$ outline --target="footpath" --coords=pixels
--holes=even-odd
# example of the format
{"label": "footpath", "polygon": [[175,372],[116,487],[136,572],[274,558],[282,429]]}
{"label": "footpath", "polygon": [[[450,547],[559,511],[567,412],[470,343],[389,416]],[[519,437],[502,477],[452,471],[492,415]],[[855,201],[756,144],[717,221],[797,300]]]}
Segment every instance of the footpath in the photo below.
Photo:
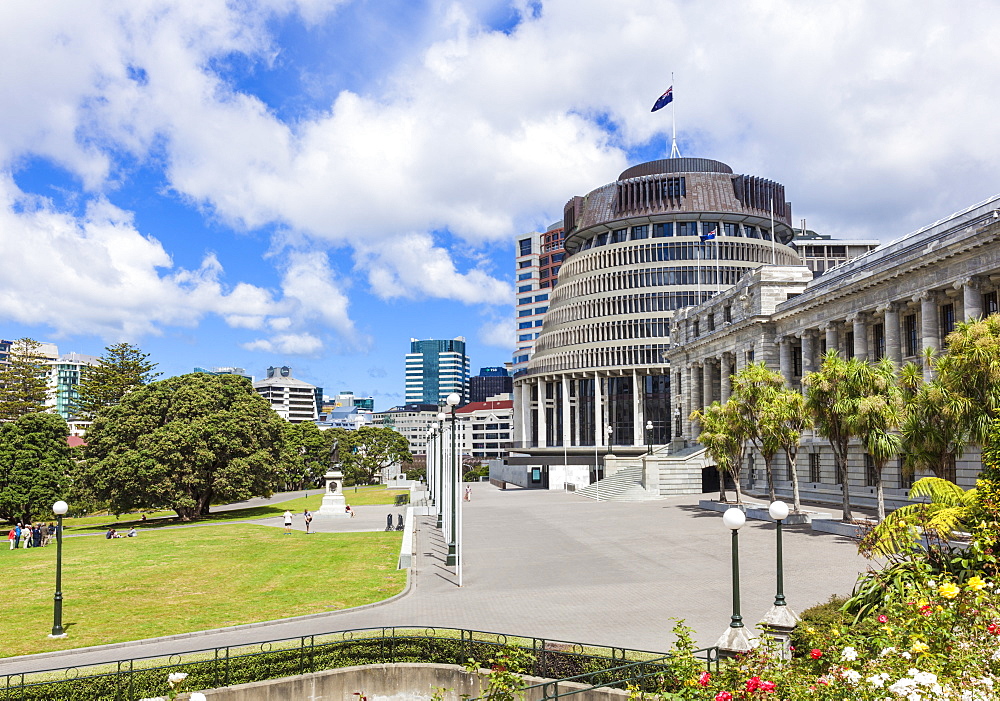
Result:
{"label": "footpath", "polygon": [[[244,645],[297,636],[368,627],[452,627],[659,651],[668,649],[673,619],[683,618],[695,631],[698,644],[711,646],[728,625],[731,613],[730,532],[722,525],[721,514],[697,508],[698,495],[635,503],[596,502],[568,493],[516,489],[500,490],[485,483],[473,485],[472,501],[464,503],[464,553],[463,586],[458,588],[454,568],[444,566],[447,547],[431,516],[416,517],[416,547],[407,591],[394,599],[365,607],[217,630],[39,655],[0,659],[0,675],[188,652],[230,645]],[[784,528],[785,593],[789,606],[798,612],[835,594],[848,594],[867,564],[849,538],[814,533],[805,526]],[[751,629],[771,605],[775,592],[775,525],[750,521],[740,532],[742,614]],[[336,519],[333,523],[313,522],[322,530],[382,530],[386,514],[402,511],[394,506],[360,506],[356,519]],[[280,526],[280,517],[254,522]],[[299,514],[294,527],[303,528]]]}

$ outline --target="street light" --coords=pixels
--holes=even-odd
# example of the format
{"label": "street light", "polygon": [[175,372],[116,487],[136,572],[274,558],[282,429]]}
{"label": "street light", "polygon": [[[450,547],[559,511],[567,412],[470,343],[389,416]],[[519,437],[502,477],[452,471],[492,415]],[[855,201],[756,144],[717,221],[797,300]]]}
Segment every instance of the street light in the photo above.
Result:
{"label": "street light", "polygon": [[647,420],[645,427],[647,436],[647,453],[650,454],[652,453],[651,445],[652,447],[652,437],[653,423],[651,420]]}
{"label": "street light", "polygon": [[786,606],[785,597],[783,593],[783,572],[782,549],[782,523],[789,513],[789,508],[787,504],[781,501],[775,501],[770,504],[768,511],[771,517],[776,523],[776,552],[777,574],[777,590],[774,602],[774,606]]}
{"label": "street light", "polygon": [[738,530],[747,522],[744,512],[737,508],[730,508],[723,514],[723,524],[732,531],[732,574],[733,608],[730,625],[720,638],[717,644],[721,654],[734,654],[751,649],[750,641],[747,635],[740,611],[739,566],[738,541]]}
{"label": "street light", "polygon": [[62,638],[66,637],[62,622],[62,602],[63,598],[61,588],[62,547],[63,525],[63,515],[67,513],[69,507],[65,501],[60,500],[53,505],[52,509],[58,520],[56,537],[57,545],[56,578],[54,600],[54,615],[52,631],[48,638]]}
{"label": "street light", "polygon": [[437,414],[438,424],[438,455],[436,475],[437,483],[437,491],[439,495],[436,525],[438,529],[443,529],[443,511],[444,507],[443,492],[443,474],[444,470],[443,457],[443,431],[446,414],[442,411]]}
{"label": "street light", "polygon": [[446,562],[446,566],[458,566],[457,542],[457,528],[458,490],[460,486],[458,481],[456,431],[456,408],[462,397],[456,393],[450,393],[447,398],[447,403],[451,408],[451,470],[452,474],[451,505],[451,531]]}
{"label": "street light", "polygon": [[425,447],[425,474],[427,485],[429,500],[432,507],[435,505],[435,500],[436,494],[433,483],[434,468],[433,459],[433,451],[435,432],[434,428],[429,428],[427,432],[427,437]]}

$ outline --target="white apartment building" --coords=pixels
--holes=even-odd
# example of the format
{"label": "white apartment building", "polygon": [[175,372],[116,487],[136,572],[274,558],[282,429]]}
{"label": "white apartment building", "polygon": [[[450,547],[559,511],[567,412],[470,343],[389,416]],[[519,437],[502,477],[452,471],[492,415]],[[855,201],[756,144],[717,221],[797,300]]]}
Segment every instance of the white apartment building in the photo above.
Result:
{"label": "white apartment building", "polygon": [[551,292],[555,285],[565,254],[563,244],[565,237],[562,221],[550,225],[545,232],[535,232],[518,238],[515,262],[517,293],[515,301],[515,309],[517,325],[516,347],[512,361],[512,372],[524,369],[534,350],[534,343],[540,333],[544,315],[548,309]]}
{"label": "white apartment building", "polygon": [[294,378],[290,367],[283,366],[279,368],[271,367],[267,368],[267,378],[253,384],[255,390],[268,401],[273,409],[284,418],[293,423],[308,421],[316,421],[318,417],[317,408],[316,386]]}

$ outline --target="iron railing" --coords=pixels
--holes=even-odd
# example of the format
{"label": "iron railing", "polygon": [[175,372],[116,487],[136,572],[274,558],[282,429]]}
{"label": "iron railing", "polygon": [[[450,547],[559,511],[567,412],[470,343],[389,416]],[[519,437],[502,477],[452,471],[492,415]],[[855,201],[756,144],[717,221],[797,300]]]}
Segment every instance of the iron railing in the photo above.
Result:
{"label": "iron railing", "polygon": [[[375,627],[280,639],[256,644],[208,648],[167,656],[136,657],[115,662],[4,675],[0,676],[0,701],[129,701],[168,694],[167,676],[174,672],[186,672],[185,689],[208,689],[297,675],[346,666],[411,662],[465,665],[471,658],[485,668],[511,647],[524,651],[530,661],[526,674],[549,679],[580,681],[593,687],[631,684],[667,673],[670,659],[662,653],[464,629],[421,627]],[[710,671],[718,666],[717,648],[706,648],[695,653]]]}

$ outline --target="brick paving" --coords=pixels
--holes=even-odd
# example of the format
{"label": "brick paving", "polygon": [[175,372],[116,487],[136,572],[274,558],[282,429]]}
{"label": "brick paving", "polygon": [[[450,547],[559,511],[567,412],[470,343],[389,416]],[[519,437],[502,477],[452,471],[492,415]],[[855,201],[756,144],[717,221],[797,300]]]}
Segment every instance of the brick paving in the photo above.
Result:
{"label": "brick paving", "polygon": [[[417,517],[417,544],[410,592],[392,601],[364,608],[111,646],[0,660],[0,674],[118,660],[129,657],[166,654],[354,628],[377,626],[433,626],[456,627],[661,651],[669,646],[672,618],[684,618],[695,630],[698,643],[712,645],[728,624],[731,611],[730,536],[718,513],[698,510],[696,495],[639,503],[594,502],[569,493],[511,489],[504,492],[485,483],[474,485],[473,501],[465,504],[465,559],[463,588],[457,587],[453,570],[444,566],[446,546],[431,517]],[[849,539],[827,534],[815,535],[804,527],[785,528],[785,593],[790,607],[799,611],[836,593],[848,594],[858,573],[867,566]],[[767,611],[774,597],[774,525],[750,521],[740,532],[743,617],[750,627]],[[358,506],[358,518],[313,521],[319,530],[382,530],[386,514],[401,511],[391,506]],[[280,526],[280,517],[258,522]],[[72,610],[72,593],[67,592],[67,610]]]}

